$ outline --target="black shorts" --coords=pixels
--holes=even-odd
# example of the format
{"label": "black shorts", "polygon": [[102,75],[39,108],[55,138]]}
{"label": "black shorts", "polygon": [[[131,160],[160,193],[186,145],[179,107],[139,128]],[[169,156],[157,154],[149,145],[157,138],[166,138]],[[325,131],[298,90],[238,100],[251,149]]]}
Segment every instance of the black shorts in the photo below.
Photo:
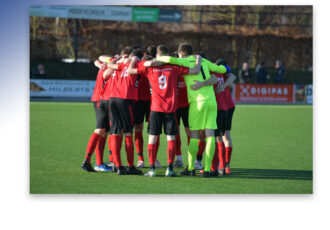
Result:
{"label": "black shorts", "polygon": [[110,121],[109,104],[109,100],[101,100],[98,102],[94,102],[94,107],[96,118],[96,129],[103,129],[105,128],[107,133],[110,129]]}
{"label": "black shorts", "polygon": [[160,135],[162,132],[162,127],[164,127],[164,133],[167,135],[177,135],[178,133],[178,127],[176,118],[175,113],[166,113],[151,111],[149,119],[148,130],[148,134],[153,135]]}
{"label": "black shorts", "polygon": [[215,136],[222,136],[225,134],[226,126],[227,122],[228,124],[228,111],[220,110],[218,110],[217,113],[217,129],[215,131]]}
{"label": "black shorts", "polygon": [[180,119],[181,117],[184,125],[184,127],[188,128],[189,126],[188,117],[189,111],[189,107],[181,107],[183,108],[178,108],[176,112],[177,122],[179,126],[180,124]]}
{"label": "black shorts", "polygon": [[134,106],[134,124],[139,124],[144,122],[144,116],[147,123],[149,119],[150,109],[151,102],[149,101],[144,101],[140,100],[136,102]]}
{"label": "black shorts", "polygon": [[110,131],[111,134],[121,134],[122,130],[125,133],[131,133],[133,132],[134,120],[133,112],[134,106],[134,101],[132,100],[123,99],[119,98],[111,98],[110,101],[111,126]]}
{"label": "black shorts", "polygon": [[228,113],[228,119],[226,125],[226,130],[231,130],[232,122],[233,115],[235,110],[235,107],[231,108],[229,108]]}

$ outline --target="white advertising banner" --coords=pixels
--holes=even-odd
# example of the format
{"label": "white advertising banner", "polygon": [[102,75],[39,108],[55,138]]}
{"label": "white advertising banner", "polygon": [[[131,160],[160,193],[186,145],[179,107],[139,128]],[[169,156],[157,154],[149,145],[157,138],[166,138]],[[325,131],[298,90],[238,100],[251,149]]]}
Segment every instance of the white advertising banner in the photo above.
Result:
{"label": "white advertising banner", "polygon": [[103,6],[80,6],[68,5],[70,6],[41,5],[37,6],[30,6],[30,16],[49,17],[72,18],[86,19],[99,20],[106,20],[131,21],[132,15],[132,7]]}
{"label": "white advertising banner", "polygon": [[58,80],[30,79],[30,97],[72,97],[76,98],[83,97],[92,97],[95,85],[95,80]]}

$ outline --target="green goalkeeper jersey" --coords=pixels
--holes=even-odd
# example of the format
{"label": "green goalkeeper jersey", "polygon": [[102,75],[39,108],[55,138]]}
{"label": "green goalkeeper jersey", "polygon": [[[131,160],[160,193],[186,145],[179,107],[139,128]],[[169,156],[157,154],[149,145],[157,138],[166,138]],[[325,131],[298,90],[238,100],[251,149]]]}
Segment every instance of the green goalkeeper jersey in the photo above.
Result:
{"label": "green goalkeeper jersey", "polygon": [[[203,58],[201,65],[201,70],[198,74],[194,75],[183,75],[187,87],[188,101],[190,103],[193,101],[199,101],[209,99],[211,98],[215,100],[215,94],[212,85],[202,87],[197,90],[192,90],[191,85],[195,84],[195,80],[201,81],[205,81],[211,77],[210,72],[226,73],[226,68],[222,65],[219,66]],[[196,58],[192,55],[185,58],[177,58],[166,56],[157,57],[157,60],[163,62],[181,66],[192,68],[194,67],[196,62]]]}

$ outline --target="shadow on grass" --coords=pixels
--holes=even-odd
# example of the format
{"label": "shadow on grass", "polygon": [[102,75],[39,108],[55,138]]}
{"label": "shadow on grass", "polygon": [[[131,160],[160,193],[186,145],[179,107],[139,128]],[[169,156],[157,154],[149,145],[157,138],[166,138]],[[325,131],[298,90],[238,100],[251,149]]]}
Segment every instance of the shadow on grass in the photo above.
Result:
{"label": "shadow on grass", "polygon": [[238,178],[243,179],[241,178],[252,179],[281,179],[300,180],[313,180],[313,171],[311,170],[297,170],[275,169],[258,169],[238,168],[231,168],[231,174],[227,175],[222,178]]}

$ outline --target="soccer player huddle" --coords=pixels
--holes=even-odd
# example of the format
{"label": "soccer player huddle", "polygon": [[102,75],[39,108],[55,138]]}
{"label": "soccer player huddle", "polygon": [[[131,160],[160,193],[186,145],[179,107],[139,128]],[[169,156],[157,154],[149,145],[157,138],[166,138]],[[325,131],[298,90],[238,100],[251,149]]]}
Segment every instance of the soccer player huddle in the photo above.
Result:
{"label": "soccer player huddle", "polygon": [[[167,137],[167,167],[165,177],[173,177],[178,175],[174,171],[174,167],[183,167],[179,127],[181,119],[186,131],[188,146],[188,166],[180,172],[180,176],[195,176],[195,170],[200,170],[202,177],[210,177],[229,174],[232,148],[232,143],[230,133],[233,114],[236,109],[229,90],[236,78],[223,59],[219,59],[215,64],[206,59],[204,54],[193,54],[193,49],[191,45],[184,43],[179,46],[177,52],[170,56],[169,50],[165,45],[149,46],[145,54],[141,48],[124,47],[120,54],[112,57],[103,55],[94,63],[99,70],[92,99],[96,116],[96,128],[89,140],[82,168],[88,172],[103,171],[113,171],[119,175],[144,175],[140,169],[144,167],[143,142],[143,130],[144,118],[148,123],[148,156],[150,169],[144,176],[156,177],[156,168],[162,167],[157,158],[160,135],[164,131]],[[105,164],[102,160],[107,137],[110,131],[108,143],[109,151],[109,163]],[[123,166],[121,158],[121,152],[123,136],[128,166]],[[139,158],[136,167],[134,163],[134,145]],[[90,160],[95,150],[96,163],[93,169]],[[201,162],[205,150],[205,163],[203,168]]]}

